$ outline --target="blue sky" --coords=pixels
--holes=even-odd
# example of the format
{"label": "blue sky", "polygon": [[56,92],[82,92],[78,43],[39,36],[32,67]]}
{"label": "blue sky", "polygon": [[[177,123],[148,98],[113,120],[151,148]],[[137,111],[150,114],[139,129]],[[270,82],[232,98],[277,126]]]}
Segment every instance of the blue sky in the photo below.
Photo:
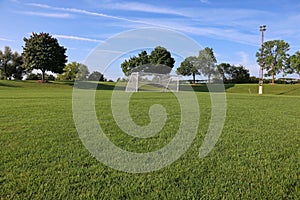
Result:
{"label": "blue sky", "polygon": [[[47,0],[43,1],[33,0],[0,0],[0,16],[1,20],[0,39],[0,47],[3,51],[4,46],[9,46],[15,51],[22,52],[23,38],[29,37],[32,32],[47,32],[58,39],[60,44],[66,47],[69,61],[84,62],[89,53],[104,41],[113,36],[124,31],[148,27],[166,28],[180,32],[193,39],[203,47],[212,47],[219,63],[226,62],[237,65],[241,64],[250,70],[251,75],[258,75],[259,68],[256,62],[255,54],[259,48],[261,40],[261,34],[258,27],[263,24],[267,24],[267,30],[265,34],[265,40],[282,39],[289,43],[291,47],[290,54],[300,49],[300,0],[247,0],[243,1],[237,0],[201,0],[137,1],[129,0],[125,1],[115,0]],[[114,79],[122,74],[116,69],[115,74],[108,72],[107,77]],[[175,68],[179,66],[180,60],[176,59]]]}

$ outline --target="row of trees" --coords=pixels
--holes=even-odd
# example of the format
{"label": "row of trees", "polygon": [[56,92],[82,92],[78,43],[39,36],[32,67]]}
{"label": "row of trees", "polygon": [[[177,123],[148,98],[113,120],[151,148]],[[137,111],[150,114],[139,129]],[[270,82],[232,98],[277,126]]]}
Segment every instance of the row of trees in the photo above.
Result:
{"label": "row of trees", "polygon": [[[9,47],[5,47],[3,53],[0,49],[0,79],[17,79],[22,80],[23,76],[27,74],[27,79],[34,80],[42,79],[43,83],[45,79],[50,80],[55,80],[55,76],[46,74],[46,70],[54,73],[58,73],[57,78],[59,80],[69,80],[73,81],[76,79],[83,80],[102,81],[106,81],[103,75],[99,72],[95,71],[90,74],[88,67],[82,64],[75,62],[70,63],[66,65],[67,59],[66,52],[66,48],[60,46],[57,40],[47,33],[34,33],[28,38],[24,38],[25,46],[21,55],[17,52],[13,52]],[[33,69],[41,70],[42,74],[35,74],[31,73]]]}
{"label": "row of trees", "polygon": [[189,76],[192,75],[193,77],[193,83],[195,83],[195,76],[198,75],[203,74],[203,75],[208,77],[208,82],[211,82],[211,77],[215,75],[216,75],[217,70],[216,69],[216,65],[217,61],[214,55],[213,49],[207,47],[202,50],[199,51],[199,53],[198,57],[194,56],[192,56],[185,58],[185,60],[181,63],[179,68],[177,68],[177,73],[185,76]]}
{"label": "row of trees", "polygon": [[90,74],[89,70],[87,66],[83,64],[75,62],[72,62],[68,64],[63,68],[64,73],[58,74],[57,79],[58,80],[68,80],[73,81],[77,79],[77,80],[81,80],[100,81],[106,81],[106,78],[105,80],[104,75],[97,71],[94,71]]}
{"label": "row of trees", "polygon": [[[184,76],[192,76],[194,84],[196,80],[196,75],[202,75],[207,77],[209,83],[213,80],[222,80],[226,83],[244,83],[257,81],[257,78],[251,77],[249,71],[243,66],[237,66],[226,63],[222,63],[217,65],[217,61],[212,48],[207,47],[202,50],[200,50],[198,56],[190,56],[184,59],[184,60],[177,69],[176,72]],[[283,73],[284,75],[296,73],[300,75],[300,52],[298,51],[292,56],[288,55],[289,48],[289,44],[281,40],[266,41],[256,54],[258,63],[263,67],[266,77],[272,76],[272,83],[275,83],[275,76],[280,73]],[[158,46],[148,55],[146,51],[142,51],[136,56],[132,57],[128,60],[125,60],[121,65],[122,70],[126,76],[135,71],[154,72],[169,73],[174,66],[174,60],[171,56],[170,52],[165,48]],[[159,70],[162,65],[169,67],[169,69],[163,68],[165,71]]]}
{"label": "row of trees", "polygon": [[[187,57],[180,65],[177,69],[176,73],[186,76],[193,76],[193,84],[196,80],[196,76],[201,74],[208,77],[208,81],[210,82],[214,79],[223,80],[226,82],[235,83],[239,83],[250,82],[250,76],[249,71],[242,66],[236,66],[225,63],[223,63],[216,65],[217,61],[212,48],[207,47],[200,51],[198,57],[194,56]],[[130,75],[132,72],[141,71],[146,72],[161,73],[165,74],[169,73],[174,66],[175,61],[172,57],[170,52],[163,47],[158,46],[148,55],[146,51],[142,51],[136,56],[134,56],[129,59],[124,61],[121,65],[123,72],[126,76]]]}
{"label": "row of trees", "polygon": [[[44,79],[47,80],[71,81],[80,80],[99,81],[107,81],[103,74],[97,71],[92,71],[94,72],[90,73],[87,66],[80,63],[74,62],[70,63],[68,63],[63,69],[63,73],[57,75],[57,77],[56,77],[51,74],[50,75],[46,73],[44,76]],[[42,74],[40,73],[31,73],[27,75],[26,80],[42,80]]]}
{"label": "row of trees", "polygon": [[215,81],[222,80],[226,83],[247,83],[252,82],[250,75],[249,70],[242,66],[238,66],[232,65],[228,63],[223,63],[216,65],[217,61],[212,48],[207,47],[199,51],[198,57],[194,56],[187,57],[181,64],[179,68],[177,68],[177,73],[186,76],[193,75],[193,83],[195,83],[195,76],[201,74],[208,77],[208,82],[212,82],[212,76]]}

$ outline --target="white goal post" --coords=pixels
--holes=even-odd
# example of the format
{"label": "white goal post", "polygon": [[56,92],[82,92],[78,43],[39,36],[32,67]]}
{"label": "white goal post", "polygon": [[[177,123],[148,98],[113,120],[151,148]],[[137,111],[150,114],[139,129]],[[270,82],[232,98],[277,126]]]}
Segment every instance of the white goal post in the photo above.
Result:
{"label": "white goal post", "polygon": [[125,91],[128,92],[137,92],[142,91],[147,92],[178,92],[179,90],[179,76],[166,74],[147,73],[143,72],[134,72],[130,75]]}

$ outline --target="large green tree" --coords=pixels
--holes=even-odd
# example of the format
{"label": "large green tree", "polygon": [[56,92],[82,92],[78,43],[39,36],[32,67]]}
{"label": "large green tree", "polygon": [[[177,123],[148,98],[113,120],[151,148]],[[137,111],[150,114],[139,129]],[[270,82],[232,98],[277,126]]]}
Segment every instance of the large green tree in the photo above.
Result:
{"label": "large green tree", "polygon": [[189,56],[182,62],[181,63],[179,68],[177,68],[177,73],[182,75],[184,76],[188,76],[192,75],[193,77],[193,83],[195,83],[195,76],[200,74],[197,64],[197,57],[193,56]]}
{"label": "large green tree", "polygon": [[300,77],[300,53],[298,50],[294,55],[290,56],[289,61],[290,66],[289,68],[291,73],[297,73]]}
{"label": "large green tree", "polygon": [[158,46],[148,55],[146,51],[142,51],[136,56],[131,57],[127,60],[124,61],[121,65],[122,70],[125,75],[127,76],[131,74],[132,72],[139,71],[157,73],[169,73],[174,66],[175,61],[170,52],[166,49],[163,47]]}
{"label": "large green tree", "polygon": [[22,67],[23,61],[22,57],[18,52],[14,52],[14,54],[10,48],[11,47],[6,46],[5,45],[3,53],[0,49],[0,75],[1,79],[10,79],[12,78],[21,80],[23,77],[24,72],[24,68]]}
{"label": "large green tree", "polygon": [[208,81],[210,84],[211,80],[211,76],[216,74],[217,70],[216,65],[217,61],[212,48],[207,47],[202,50],[199,51],[198,62],[199,62],[198,66],[200,71],[203,75],[208,77]]}
{"label": "large green tree", "polygon": [[262,66],[265,71],[266,69],[266,75],[268,76],[272,76],[272,84],[276,83],[275,82],[275,78],[276,74],[277,74],[284,71],[284,70],[288,65],[288,60],[289,56],[287,52],[289,51],[290,47],[288,43],[282,40],[271,40],[273,41],[268,41],[263,44],[263,45],[256,54],[257,60],[258,63]]}
{"label": "large green tree", "polygon": [[24,38],[25,47],[23,47],[23,51],[24,67],[31,70],[33,69],[37,69],[42,71],[42,81],[44,81],[46,71],[50,71],[54,73],[62,73],[66,62],[67,62],[66,49],[62,46],[60,46],[56,38],[53,38],[50,34],[46,33],[34,33],[28,38]]}

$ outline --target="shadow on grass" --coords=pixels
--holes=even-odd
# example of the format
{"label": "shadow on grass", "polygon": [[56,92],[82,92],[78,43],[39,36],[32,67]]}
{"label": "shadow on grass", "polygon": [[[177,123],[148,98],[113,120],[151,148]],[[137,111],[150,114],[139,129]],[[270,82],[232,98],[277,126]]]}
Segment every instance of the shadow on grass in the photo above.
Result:
{"label": "shadow on grass", "polygon": [[17,85],[9,84],[1,82],[0,81],[0,86],[5,87],[17,88],[21,88],[21,86]]}
{"label": "shadow on grass", "polygon": [[[180,85],[180,91],[191,91],[191,87],[192,88],[194,92],[223,92],[225,86],[225,91],[229,88],[234,87],[234,84],[225,84],[224,87],[220,84],[211,84],[209,88],[207,84],[201,84],[197,85],[191,85],[193,86],[187,85]],[[107,90],[116,90],[125,91],[126,85],[126,83],[116,86],[114,85],[116,84],[112,84],[93,82],[76,82],[74,86],[75,87],[81,89],[88,89]]]}
{"label": "shadow on grass", "polygon": [[95,82],[85,82],[81,81],[83,82],[76,82],[74,83],[74,87],[81,89],[89,89],[106,90],[122,90],[124,91],[126,87],[126,85],[122,86],[116,86],[112,84],[101,83]]}
{"label": "shadow on grass", "polygon": [[300,88],[294,88],[292,89],[291,89],[287,91],[282,91],[284,92],[277,93],[277,95],[285,95],[293,92],[299,89]]}
{"label": "shadow on grass", "polygon": [[51,80],[51,83],[59,85],[63,85],[74,86],[74,81],[54,81],[52,82]]}
{"label": "shadow on grass", "polygon": [[[225,87],[225,91],[230,88],[235,86],[235,84],[224,84],[224,88],[222,84],[211,84],[209,89],[207,84],[198,84],[196,85],[191,85],[191,86],[195,92],[223,92],[223,90]],[[180,91],[189,91],[190,86],[188,85],[180,85]]]}

